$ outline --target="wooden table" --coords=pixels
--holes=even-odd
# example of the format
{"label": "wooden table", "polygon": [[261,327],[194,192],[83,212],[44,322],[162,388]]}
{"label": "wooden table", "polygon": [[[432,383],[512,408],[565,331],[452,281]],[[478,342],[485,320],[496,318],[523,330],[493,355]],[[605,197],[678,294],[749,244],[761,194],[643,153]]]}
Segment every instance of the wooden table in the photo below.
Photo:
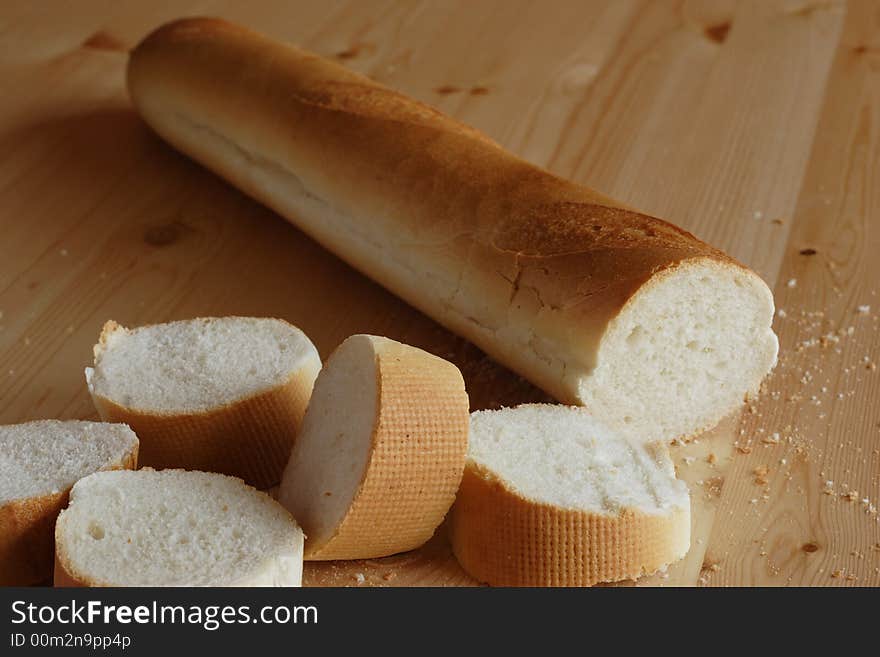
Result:
{"label": "wooden table", "polygon": [[[464,371],[475,409],[544,397],[537,391],[351,269],[282,220],[175,152],[150,133],[130,108],[124,88],[125,51],[154,26],[183,14],[224,16],[327,55],[469,122],[517,153],[662,218],[673,220],[757,269],[775,290],[782,358],[763,395],[743,412],[692,443],[673,448],[679,473],[690,485],[694,507],[693,545],[687,559],[637,584],[716,585],[879,585],[880,558],[880,345],[880,6],[877,2],[600,0],[570,2],[346,0],[248,2],[183,0],[135,3],[81,0],[47,9],[44,3],[4,2],[0,14],[0,421],[8,423],[41,417],[95,418],[82,375],[101,325],[108,317],[129,325],[204,315],[242,314],[283,317],[305,329],[325,356],[350,333],[373,332],[411,343],[454,360]],[[307,565],[307,584],[447,585],[473,583],[451,558],[442,529],[428,546],[413,553],[376,561]]]}

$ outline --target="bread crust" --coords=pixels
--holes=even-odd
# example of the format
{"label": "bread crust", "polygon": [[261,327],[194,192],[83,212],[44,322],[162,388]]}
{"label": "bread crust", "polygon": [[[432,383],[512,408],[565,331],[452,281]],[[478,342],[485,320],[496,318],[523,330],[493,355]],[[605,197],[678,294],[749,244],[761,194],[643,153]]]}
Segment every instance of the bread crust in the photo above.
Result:
{"label": "bread crust", "polygon": [[370,452],[364,474],[350,507],[332,536],[321,545],[310,545],[307,537],[304,556],[306,560],[359,559],[381,557],[417,548],[429,540],[454,501],[465,464],[469,423],[469,403],[461,373],[453,364],[419,349],[388,340],[377,349],[377,419],[372,434]]}
{"label": "bread crust", "polygon": [[326,60],[220,20],[194,18],[169,23],[152,33],[132,52],[128,72],[129,93],[142,116],[163,138],[278,212],[361,271],[565,403],[580,403],[577,376],[592,371],[607,325],[642,286],[657,275],[698,259],[757,278],[755,273],[677,226],[635,211],[596,192],[563,179],[510,154],[477,131],[424,104]]}
{"label": "bread crust", "polygon": [[[317,357],[291,374],[285,383],[235,401],[198,412],[166,413],[124,406],[97,393],[89,386],[94,405],[103,421],[127,423],[141,440],[140,465],[158,468],[175,468],[223,473],[240,478],[255,488],[264,489],[278,484],[309,400],[314,382],[321,365]],[[106,323],[95,349],[96,355],[106,347],[108,336],[116,331],[125,329],[111,321]]]}
{"label": "bread crust", "polygon": [[[25,586],[46,583],[52,579],[54,547],[54,529],[57,516],[68,503],[70,488],[58,493],[12,501],[0,507],[0,586]],[[132,450],[119,461],[105,467],[100,470],[136,469],[138,457],[138,444],[134,443]]]}
{"label": "bread crust", "polygon": [[648,515],[633,509],[625,509],[616,515],[605,515],[558,507],[525,498],[486,468],[469,460],[465,469],[457,499],[451,513],[450,531],[453,552],[465,571],[480,581],[495,586],[591,586],[598,583],[632,579],[654,572],[679,559],[687,553],[690,543],[690,510],[675,508],[667,515]]}

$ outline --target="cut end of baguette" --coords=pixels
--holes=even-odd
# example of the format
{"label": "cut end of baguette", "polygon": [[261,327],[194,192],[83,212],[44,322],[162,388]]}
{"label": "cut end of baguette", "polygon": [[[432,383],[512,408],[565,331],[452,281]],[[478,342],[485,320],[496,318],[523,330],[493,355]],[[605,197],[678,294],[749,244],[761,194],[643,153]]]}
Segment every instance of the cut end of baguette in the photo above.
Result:
{"label": "cut end of baguette", "polygon": [[647,446],[619,437],[602,425],[584,408],[544,405],[524,405],[516,408],[472,413],[469,458],[452,515],[451,528],[453,551],[465,570],[481,581],[500,586],[582,586],[637,577],[663,568],[687,554],[690,542],[690,502],[686,484],[677,479],[665,445]]}
{"label": "cut end of baguette", "polygon": [[112,321],[106,323],[94,351],[96,365],[85,372],[90,393],[126,408],[156,413],[196,413],[224,406],[285,384],[293,373],[314,362],[320,362],[317,350],[304,333],[283,320],[267,318],[226,317],[192,319],[127,329]]}
{"label": "cut end of baguette", "polygon": [[418,349],[378,336],[354,335],[342,343],[330,357],[318,377],[309,406],[282,481],[279,499],[302,524],[307,536],[305,559],[317,560],[381,557],[415,548],[427,541],[441,522],[454,499],[464,466],[468,427],[468,399],[460,372],[453,364]]}
{"label": "cut end of baguette", "polygon": [[700,258],[657,274],[634,295],[608,327],[602,339],[595,368],[577,382],[578,401],[588,407],[599,420],[621,434],[643,442],[687,438],[713,426],[743,403],[745,398],[757,392],[763,379],[777,363],[778,341],[771,327],[774,311],[773,297],[765,283],[755,274],[738,266]]}
{"label": "cut end of baguette", "polygon": [[666,514],[672,507],[688,508],[689,496],[685,483],[675,478],[674,467],[665,447],[652,445],[645,447],[620,437],[597,421],[589,411],[581,408],[541,404],[525,404],[512,409],[473,412],[471,419],[470,460],[494,474],[524,498],[566,509],[585,511],[596,514],[617,515],[624,509],[633,509],[646,514]]}
{"label": "cut end of baguette", "polygon": [[178,470],[147,470],[98,473],[80,480],[71,490],[69,507],[60,514],[56,526],[56,584],[95,586],[297,586],[301,585],[303,533],[288,512],[267,495],[248,486],[238,479],[218,474]]}
{"label": "cut end of baguette", "polygon": [[124,424],[78,421],[40,420],[14,425],[0,426],[0,506],[14,501],[66,492],[79,478],[108,467],[119,467],[124,462],[135,459],[138,451],[138,439],[134,432]]}

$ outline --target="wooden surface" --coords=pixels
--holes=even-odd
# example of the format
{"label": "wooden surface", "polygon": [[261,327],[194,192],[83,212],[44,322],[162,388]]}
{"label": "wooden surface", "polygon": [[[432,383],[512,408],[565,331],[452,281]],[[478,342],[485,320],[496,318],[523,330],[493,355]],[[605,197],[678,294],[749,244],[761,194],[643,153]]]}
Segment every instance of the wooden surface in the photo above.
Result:
{"label": "wooden surface", "polygon": [[[101,324],[109,317],[130,325],[203,315],[239,314],[281,316],[305,329],[324,355],[355,331],[385,334],[450,358],[463,369],[475,409],[544,397],[538,392],[352,270],[283,221],[168,148],[144,127],[129,107],[124,89],[125,51],[151,28],[180,14],[224,15],[330,57],[454,114],[535,162],[681,225],[759,270],[776,292],[781,361],[756,403],[690,445],[674,447],[679,473],[691,486],[694,509],[694,542],[688,558],[638,585],[880,585],[880,361],[880,3],[813,0],[708,1],[634,0],[549,2],[445,1],[102,2],[82,0],[47,10],[44,3],[3,2],[0,16],[0,423],[45,417],[94,418],[82,375]],[[306,584],[448,585],[473,583],[451,558],[442,529],[429,545],[413,553],[374,561],[306,565]]]}

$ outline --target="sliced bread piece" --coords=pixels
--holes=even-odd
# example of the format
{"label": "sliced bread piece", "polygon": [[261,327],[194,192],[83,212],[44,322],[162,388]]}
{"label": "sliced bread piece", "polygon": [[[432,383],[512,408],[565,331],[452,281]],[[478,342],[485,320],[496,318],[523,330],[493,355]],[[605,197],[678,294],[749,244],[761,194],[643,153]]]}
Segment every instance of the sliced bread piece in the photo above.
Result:
{"label": "sliced bread piece", "polygon": [[665,445],[647,445],[619,437],[597,422],[586,409],[554,405],[530,404],[508,409],[472,413],[469,457],[451,519],[452,548],[462,567],[478,580],[500,586],[588,586],[598,583],[634,578],[659,570],[687,554],[690,542],[690,502],[686,484],[677,479]]}
{"label": "sliced bread piece", "polygon": [[128,330],[112,321],[106,323],[94,351],[94,368],[86,368],[86,380],[95,405],[103,420],[128,422],[141,438],[141,463],[146,466],[203,470],[234,475],[261,489],[277,485],[305,411],[321,362],[316,348],[302,331],[282,320],[266,318],[224,317],[178,321]]}
{"label": "sliced bread piece", "polygon": [[281,484],[279,499],[303,525],[306,536],[305,559],[319,560],[380,557],[416,548],[429,539],[454,500],[464,467],[468,428],[468,399],[461,374],[453,364],[419,349],[381,337],[356,334],[343,342],[330,357],[316,382],[315,390]]}
{"label": "sliced bread piece", "polygon": [[267,494],[252,488],[239,479],[219,474],[178,470],[157,471],[147,468],[138,471],[99,473],[80,480],[70,492],[70,506],[59,515],[55,530],[56,548],[55,586],[301,586],[303,534],[291,515]]}
{"label": "sliced bread piece", "polygon": [[138,440],[134,432],[126,425],[81,421],[41,420],[14,425],[0,426],[0,585],[6,586],[38,584],[49,580],[52,576],[54,523],[59,512],[66,505],[70,489],[80,478],[100,470],[137,467]]}

